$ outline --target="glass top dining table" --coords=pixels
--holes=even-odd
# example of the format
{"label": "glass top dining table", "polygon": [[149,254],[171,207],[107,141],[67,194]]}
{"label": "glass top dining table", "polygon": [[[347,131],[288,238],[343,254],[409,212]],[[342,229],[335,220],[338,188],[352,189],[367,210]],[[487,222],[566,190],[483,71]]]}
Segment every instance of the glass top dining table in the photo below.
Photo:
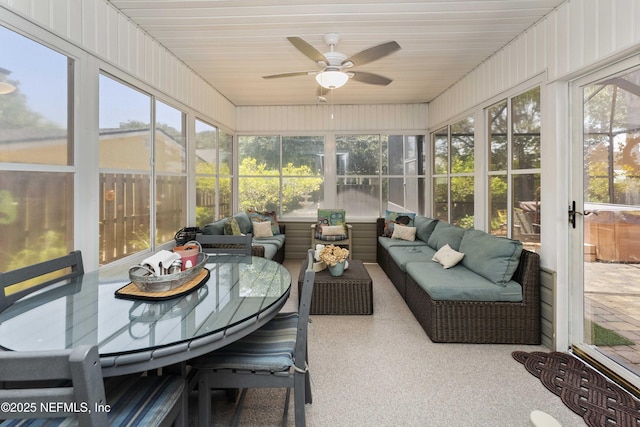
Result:
{"label": "glass top dining table", "polygon": [[104,377],[144,371],[183,362],[229,344],[257,329],[273,317],[285,303],[290,293],[291,277],[286,268],[276,262],[259,257],[232,255],[210,256],[205,266],[211,274],[204,285],[182,296],[162,301],[135,300],[116,298],[115,292],[130,282],[127,271],[111,274],[95,271],[26,296],[0,313],[0,347],[5,350],[18,351],[51,350],[70,348],[83,344],[98,345]]}

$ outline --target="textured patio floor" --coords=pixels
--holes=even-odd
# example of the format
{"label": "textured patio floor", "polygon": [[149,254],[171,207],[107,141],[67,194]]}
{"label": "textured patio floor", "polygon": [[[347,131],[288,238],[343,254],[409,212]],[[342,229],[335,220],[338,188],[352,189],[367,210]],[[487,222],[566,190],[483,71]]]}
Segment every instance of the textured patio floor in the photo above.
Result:
{"label": "textured patio floor", "polygon": [[640,264],[620,264],[595,262],[585,264],[585,317],[590,318],[602,326],[634,341],[636,345],[627,345],[608,347],[597,347],[613,359],[625,365],[636,374],[640,375]]}

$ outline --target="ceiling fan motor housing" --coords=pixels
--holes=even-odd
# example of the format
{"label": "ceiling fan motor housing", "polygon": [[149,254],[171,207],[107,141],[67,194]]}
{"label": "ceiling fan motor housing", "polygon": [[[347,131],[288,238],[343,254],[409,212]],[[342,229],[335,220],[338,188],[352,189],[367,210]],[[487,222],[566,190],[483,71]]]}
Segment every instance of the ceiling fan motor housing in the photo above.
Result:
{"label": "ceiling fan motor housing", "polygon": [[318,62],[319,65],[325,67],[333,67],[342,68],[342,63],[348,58],[343,53],[337,52],[331,51],[333,52],[328,52],[324,53],[325,58],[330,62],[328,64],[324,64],[322,60]]}

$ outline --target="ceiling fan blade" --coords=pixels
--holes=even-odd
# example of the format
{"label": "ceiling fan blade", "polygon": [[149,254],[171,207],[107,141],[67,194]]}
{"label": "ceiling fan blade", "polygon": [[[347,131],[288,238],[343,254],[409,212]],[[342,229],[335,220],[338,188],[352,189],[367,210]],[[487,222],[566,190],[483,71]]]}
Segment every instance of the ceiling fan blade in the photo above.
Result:
{"label": "ceiling fan blade", "polygon": [[313,46],[301,38],[299,37],[287,37],[290,43],[306,56],[315,62],[324,61],[327,65],[329,62],[325,56]]}
{"label": "ceiling fan blade", "polygon": [[354,55],[344,61],[343,64],[344,65],[349,62],[356,66],[359,66],[376,60],[386,56],[397,51],[401,49],[400,45],[396,42],[392,41],[369,48]]}
{"label": "ceiling fan blade", "polygon": [[295,72],[287,73],[272,75],[263,76],[264,79],[280,78],[287,77],[292,77],[297,76],[308,75],[313,72],[304,71],[302,72]]}
{"label": "ceiling fan blade", "polygon": [[387,78],[376,74],[364,72],[349,72],[353,74],[352,80],[358,81],[364,83],[376,85],[383,85],[385,86],[391,83],[393,80]]}

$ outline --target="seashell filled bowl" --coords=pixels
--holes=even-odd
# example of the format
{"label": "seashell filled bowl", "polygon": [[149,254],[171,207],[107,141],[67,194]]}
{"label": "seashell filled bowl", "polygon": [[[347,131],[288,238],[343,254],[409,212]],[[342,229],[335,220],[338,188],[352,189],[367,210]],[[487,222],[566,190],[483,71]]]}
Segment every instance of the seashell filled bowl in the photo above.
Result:
{"label": "seashell filled bowl", "polygon": [[196,264],[192,267],[174,274],[156,275],[149,269],[141,265],[132,266],[129,270],[129,278],[140,290],[151,293],[166,292],[184,285],[198,275],[203,269],[209,258],[207,254],[198,252]]}

